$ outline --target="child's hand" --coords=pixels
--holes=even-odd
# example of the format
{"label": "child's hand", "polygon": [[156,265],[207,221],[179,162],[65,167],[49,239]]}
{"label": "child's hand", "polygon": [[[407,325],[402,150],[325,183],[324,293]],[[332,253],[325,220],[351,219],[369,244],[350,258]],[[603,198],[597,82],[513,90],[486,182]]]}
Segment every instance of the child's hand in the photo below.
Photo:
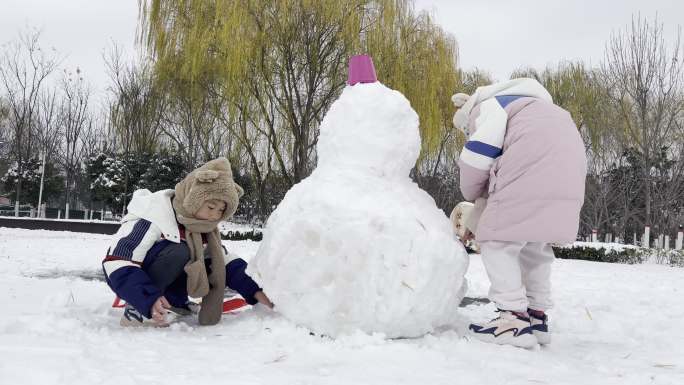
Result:
{"label": "child's hand", "polygon": [[273,309],[274,305],[273,304],[263,291],[258,291],[254,294],[254,298],[260,303],[272,309]]}
{"label": "child's hand", "polygon": [[161,295],[155,302],[152,307],[151,314],[154,321],[159,325],[166,324],[165,318],[164,317],[167,312],[167,309],[171,307],[171,306],[165,297]]}

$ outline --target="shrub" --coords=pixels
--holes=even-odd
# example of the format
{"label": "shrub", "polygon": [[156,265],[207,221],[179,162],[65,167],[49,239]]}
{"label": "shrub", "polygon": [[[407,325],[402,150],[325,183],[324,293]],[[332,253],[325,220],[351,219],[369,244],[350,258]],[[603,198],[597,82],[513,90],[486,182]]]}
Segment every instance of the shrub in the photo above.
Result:
{"label": "shrub", "polygon": [[636,248],[625,248],[621,250],[580,246],[575,245],[571,247],[554,247],[554,252],[557,258],[566,259],[571,259],[591,261],[601,262],[634,264],[645,262],[645,253]]}
{"label": "shrub", "polygon": [[243,232],[235,230],[229,230],[225,234],[221,234],[221,238],[224,240],[238,241],[245,240],[260,241],[263,239],[263,235],[261,231],[255,230],[245,231]]}
{"label": "shrub", "polygon": [[573,259],[600,262],[617,263],[634,264],[643,263],[649,261],[660,264],[666,264],[671,266],[684,267],[684,250],[663,250],[639,248],[626,248],[619,250],[600,247],[574,245],[567,247],[554,247],[554,252],[557,258],[564,259]]}
{"label": "shrub", "polygon": [[684,267],[684,250],[652,250],[650,257],[653,262],[661,264],[667,264],[671,266]]}

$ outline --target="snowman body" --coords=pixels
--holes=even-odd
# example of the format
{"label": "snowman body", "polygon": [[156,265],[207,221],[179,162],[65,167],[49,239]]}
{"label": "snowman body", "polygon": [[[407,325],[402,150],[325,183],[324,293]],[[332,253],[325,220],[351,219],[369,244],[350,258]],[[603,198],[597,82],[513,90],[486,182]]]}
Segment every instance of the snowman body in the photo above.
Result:
{"label": "snowman body", "polygon": [[248,270],[262,286],[285,317],[318,333],[334,337],[360,330],[366,333],[382,333],[388,337],[416,337],[456,320],[458,306],[466,291],[465,273],[468,265],[467,253],[454,234],[450,221],[436,206],[432,198],[411,181],[409,174],[419,154],[420,144],[417,115],[403,95],[377,82],[346,87],[323,120],[318,145],[318,166],[310,176],[292,188],[268,220],[261,245]]}

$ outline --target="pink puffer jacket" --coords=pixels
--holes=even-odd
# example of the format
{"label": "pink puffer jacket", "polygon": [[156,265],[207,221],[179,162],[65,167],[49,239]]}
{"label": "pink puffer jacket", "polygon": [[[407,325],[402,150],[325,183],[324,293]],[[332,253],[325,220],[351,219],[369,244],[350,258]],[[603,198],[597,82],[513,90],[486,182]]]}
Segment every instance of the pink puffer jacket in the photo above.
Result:
{"label": "pink puffer jacket", "polygon": [[[461,159],[459,163],[460,171],[460,185],[463,196],[470,201],[482,196],[490,196],[475,232],[477,241],[489,240],[564,243],[576,240],[579,223],[579,213],[584,200],[586,169],[585,148],[577,128],[568,112],[548,101],[531,97],[507,96],[502,99],[496,98],[507,115],[507,121],[501,156],[493,155],[494,162],[489,170],[474,167]],[[480,116],[480,104],[473,107],[468,118],[468,130],[475,133],[478,123],[487,120],[487,116]],[[479,142],[480,147],[465,146],[483,153],[491,149]]]}

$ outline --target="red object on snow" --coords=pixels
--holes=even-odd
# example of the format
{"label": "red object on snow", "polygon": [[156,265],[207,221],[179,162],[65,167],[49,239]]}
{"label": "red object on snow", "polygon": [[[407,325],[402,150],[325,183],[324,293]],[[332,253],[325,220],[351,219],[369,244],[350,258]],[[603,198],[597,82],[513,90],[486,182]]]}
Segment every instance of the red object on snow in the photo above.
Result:
{"label": "red object on snow", "polygon": [[[234,298],[223,301],[223,313],[230,312],[241,308],[248,305],[244,299],[240,298]],[[111,308],[121,308],[125,307],[126,302],[117,296],[116,296]]]}
{"label": "red object on snow", "polygon": [[124,301],[120,298],[117,295],[112,305],[112,308],[121,308],[125,307],[125,301]]}
{"label": "red object on snow", "polygon": [[236,310],[245,306],[247,306],[247,304],[245,300],[241,298],[232,298],[234,299],[229,299],[224,301],[223,304],[223,313],[231,312],[232,311]]}

